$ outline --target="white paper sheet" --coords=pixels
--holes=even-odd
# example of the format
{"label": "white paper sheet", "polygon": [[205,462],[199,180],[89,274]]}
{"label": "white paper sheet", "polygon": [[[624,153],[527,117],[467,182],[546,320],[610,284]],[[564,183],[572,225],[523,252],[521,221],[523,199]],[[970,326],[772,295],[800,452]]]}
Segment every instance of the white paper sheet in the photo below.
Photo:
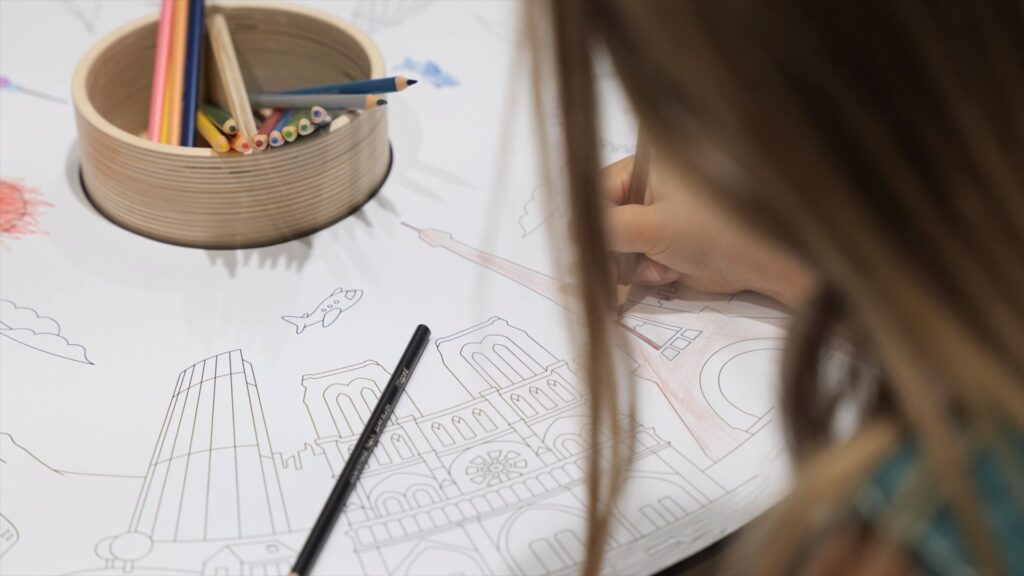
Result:
{"label": "white paper sheet", "polygon": [[[318,574],[552,574],[578,571],[584,537],[584,385],[577,374],[578,349],[568,337],[569,316],[543,224],[563,225],[565,213],[540,201],[524,73],[514,74],[518,5],[510,2],[319,2],[313,6],[352,19],[372,32],[393,72],[420,78],[421,84],[389,100],[395,166],[382,192],[353,217],[308,238],[257,250],[211,251],[175,247],[142,238],[108,223],[92,209],[80,188],[69,84],[76,60],[90,44],[129,20],[157,11],[158,2],[3,2],[0,8],[0,179],[20,209],[5,214],[0,271],[0,574],[285,574],[415,324],[429,324],[436,336],[318,566]],[[786,462],[773,399],[784,316],[757,297],[714,298],[667,288],[640,293],[626,318],[639,403],[634,426],[639,443],[613,529],[607,568],[609,574],[652,572],[684,558],[739,527],[773,502],[785,481]],[[602,148],[608,160],[630,153],[633,134],[624,103],[612,92]],[[509,113],[513,132],[501,132]]]}

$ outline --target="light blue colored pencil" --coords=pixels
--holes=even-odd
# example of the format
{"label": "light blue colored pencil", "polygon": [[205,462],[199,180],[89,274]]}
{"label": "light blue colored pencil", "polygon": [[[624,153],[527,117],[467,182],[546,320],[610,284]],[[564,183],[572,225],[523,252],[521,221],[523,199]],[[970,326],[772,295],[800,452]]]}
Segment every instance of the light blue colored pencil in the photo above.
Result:
{"label": "light blue colored pencil", "polygon": [[385,78],[363,80],[341,83],[330,84],[301,88],[283,92],[281,94],[375,94],[401,91],[417,83],[416,79],[409,79],[403,76],[394,76]]}
{"label": "light blue colored pencil", "polygon": [[308,110],[315,106],[320,106],[326,109],[367,109],[386,104],[387,101],[374,95],[322,94],[250,94],[249,99],[252,106],[291,109],[298,109],[303,108]]}

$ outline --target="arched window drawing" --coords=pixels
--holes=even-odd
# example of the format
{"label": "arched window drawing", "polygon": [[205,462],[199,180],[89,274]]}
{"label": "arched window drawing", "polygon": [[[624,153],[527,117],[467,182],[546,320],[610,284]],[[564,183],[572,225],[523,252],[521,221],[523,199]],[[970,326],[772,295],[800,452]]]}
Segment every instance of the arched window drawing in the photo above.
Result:
{"label": "arched window drawing", "polygon": [[396,433],[391,435],[391,442],[396,454],[397,454],[400,459],[408,459],[413,457],[413,451],[407,440],[401,435]]}
{"label": "arched window drawing", "polygon": [[566,567],[566,562],[561,556],[549,540],[541,538],[532,541],[529,546],[530,550],[539,564],[548,572],[552,572]]}
{"label": "arched window drawing", "polygon": [[430,489],[429,487],[420,485],[412,488],[407,492],[409,502],[417,507],[429,506],[438,502],[438,498],[436,492]]}
{"label": "arched window drawing", "polygon": [[640,513],[657,528],[660,528],[668,524],[668,519],[665,518],[664,513],[656,509],[654,506],[648,504],[640,507]]}
{"label": "arched window drawing", "polygon": [[489,572],[474,555],[479,553],[432,544],[418,553],[409,564],[403,574],[438,574],[439,567],[443,566],[443,574],[455,576],[468,576],[484,574]]}
{"label": "arched window drawing", "polygon": [[384,515],[400,514],[406,510],[406,506],[404,500],[400,495],[390,493],[378,499],[378,506]]}
{"label": "arched window drawing", "polygon": [[[346,393],[340,391],[341,387],[332,386],[324,392],[326,402],[335,425],[341,437],[351,436],[361,430],[363,422],[360,418],[355,405]],[[328,400],[328,394],[333,391],[334,395],[334,399]]]}
{"label": "arched window drawing", "polygon": [[465,420],[457,415],[452,418],[453,426],[460,434],[463,438],[467,440],[475,438],[476,434]]}
{"label": "arched window drawing", "polygon": [[670,496],[666,496],[659,499],[658,501],[661,505],[664,513],[671,521],[675,521],[685,516],[686,512],[676,500]]}
{"label": "arched window drawing", "polygon": [[474,408],[472,412],[473,416],[479,424],[486,432],[490,432],[496,429],[496,426],[488,414],[479,408]]}
{"label": "arched window drawing", "polygon": [[463,357],[474,369],[494,386],[499,388],[521,382],[526,379],[544,372],[544,368],[517,344],[506,336],[493,334],[485,337],[482,341],[465,345],[460,352]]}
{"label": "arched window drawing", "polygon": [[[357,434],[363,427],[363,423],[367,422],[375,406],[377,397],[377,385],[374,380],[367,378],[355,378],[347,383],[345,387],[347,395],[350,395],[359,416],[360,426],[353,426]],[[370,390],[370,395],[365,391]]]}
{"label": "arched window drawing", "polygon": [[527,418],[535,416],[537,413],[536,409],[523,397],[518,394],[513,393],[509,397],[513,405],[520,413],[522,415]]}
{"label": "arched window drawing", "polygon": [[560,453],[562,455],[567,457],[584,453],[584,445],[581,438],[575,434],[565,434],[556,439],[556,447]]}
{"label": "arched window drawing", "polygon": [[543,574],[560,571],[578,564],[577,558],[581,555],[582,543],[573,543],[580,539],[573,537],[572,530],[566,526],[582,526],[586,523],[581,510],[539,505],[525,507],[507,520],[498,537],[502,550],[521,550],[522,552],[509,558],[513,574]]}
{"label": "arched window drawing", "polygon": [[553,379],[548,379],[547,384],[548,388],[559,398],[564,402],[568,402],[575,399],[576,395],[571,391],[562,383]]}
{"label": "arched window drawing", "polygon": [[391,463],[391,459],[385,447],[381,446],[371,452],[371,456],[374,461],[377,465],[386,465]]}
{"label": "arched window drawing", "polygon": [[536,386],[530,386],[529,392],[536,402],[544,409],[551,409],[555,407],[555,403],[551,399],[548,394]]}
{"label": "arched window drawing", "polygon": [[361,394],[363,401],[369,413],[372,413],[375,408],[379,398],[377,391],[369,386],[362,389]]}
{"label": "arched window drawing", "polygon": [[475,366],[478,371],[495,386],[500,388],[512,384],[514,375],[503,371],[489,358],[484,354],[480,352],[475,352],[470,357],[471,364]]}
{"label": "arched window drawing", "polygon": [[569,561],[569,565],[580,563],[584,558],[585,546],[581,538],[574,531],[568,530],[564,530],[556,533],[554,537],[556,542]]}
{"label": "arched window drawing", "polygon": [[454,439],[445,427],[441,423],[434,421],[431,426],[432,431],[442,445],[446,447],[454,444]]}
{"label": "arched window drawing", "polygon": [[[518,375],[517,382],[527,379],[535,374],[527,364],[506,345],[500,344],[493,345],[494,354],[499,358],[514,372]],[[521,353],[521,349],[515,348]]]}

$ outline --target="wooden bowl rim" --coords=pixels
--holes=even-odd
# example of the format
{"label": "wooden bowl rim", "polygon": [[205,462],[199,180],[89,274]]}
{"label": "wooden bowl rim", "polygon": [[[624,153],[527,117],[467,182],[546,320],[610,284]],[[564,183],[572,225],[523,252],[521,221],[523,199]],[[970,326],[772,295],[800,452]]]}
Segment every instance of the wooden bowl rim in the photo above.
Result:
{"label": "wooden bowl rim", "polygon": [[[155,14],[137,19],[122,26],[96,42],[85,54],[75,68],[72,83],[72,93],[74,106],[87,122],[108,136],[142,148],[165,154],[172,154],[185,158],[205,158],[216,157],[222,160],[233,158],[244,158],[249,155],[234,154],[228,155],[219,154],[209,148],[177,146],[155,142],[122,130],[115,126],[95,110],[86,91],[86,79],[94,63],[113,43],[143,27],[155,24],[160,14]],[[367,54],[370,65],[370,77],[382,77],[385,70],[383,58],[379,48],[365,32],[350,22],[322,11],[300,5],[270,4],[262,2],[248,1],[247,2],[207,3],[207,10],[220,10],[229,12],[236,9],[256,9],[288,12],[321,20],[350,35]],[[340,114],[330,125],[329,132],[333,133],[351,123],[350,114]]]}

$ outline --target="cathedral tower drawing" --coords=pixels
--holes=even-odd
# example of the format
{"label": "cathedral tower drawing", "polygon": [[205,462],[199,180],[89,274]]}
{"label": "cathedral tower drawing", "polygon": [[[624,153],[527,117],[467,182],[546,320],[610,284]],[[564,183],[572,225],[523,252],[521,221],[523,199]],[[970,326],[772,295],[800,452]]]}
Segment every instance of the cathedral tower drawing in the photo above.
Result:
{"label": "cathedral tower drawing", "polygon": [[130,531],[148,534],[155,541],[195,541],[243,538],[288,532],[290,528],[252,365],[244,360],[239,349],[205,359],[182,371],[179,375],[129,527]]}
{"label": "cathedral tower drawing", "polygon": [[[444,364],[470,399],[440,412],[421,414],[411,401],[389,424],[360,482],[344,518],[365,574],[432,573],[441,559],[453,573],[545,574],[577,567],[583,558],[584,540],[586,401],[581,382],[568,366],[522,330],[497,317],[434,342]],[[647,496],[639,508],[622,511],[616,518],[613,538],[615,546],[625,546],[680,519],[721,495],[724,489],[650,429],[631,422],[639,445],[634,462],[643,470],[630,476]],[[305,403],[325,452],[337,474],[366,419],[368,404],[389,376],[376,362],[367,362],[303,378]],[[537,529],[538,517],[554,517],[547,532]]]}

